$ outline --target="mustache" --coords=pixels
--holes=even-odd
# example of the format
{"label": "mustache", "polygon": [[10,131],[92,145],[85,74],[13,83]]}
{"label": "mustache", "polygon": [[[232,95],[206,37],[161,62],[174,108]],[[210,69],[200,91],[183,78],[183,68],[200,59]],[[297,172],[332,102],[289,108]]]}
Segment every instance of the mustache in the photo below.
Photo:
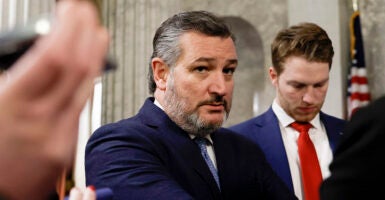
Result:
{"label": "mustache", "polygon": [[198,106],[206,105],[208,104],[223,105],[226,109],[228,105],[228,104],[226,100],[225,101],[224,96],[216,95],[214,95],[209,98],[211,99],[205,100],[203,101],[198,104]]}

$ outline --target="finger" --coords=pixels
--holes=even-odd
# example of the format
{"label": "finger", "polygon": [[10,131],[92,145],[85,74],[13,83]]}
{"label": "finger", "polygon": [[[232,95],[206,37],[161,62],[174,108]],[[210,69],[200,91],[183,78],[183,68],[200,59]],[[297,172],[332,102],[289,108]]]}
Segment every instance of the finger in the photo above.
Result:
{"label": "finger", "polygon": [[[81,26],[76,26],[77,30],[76,34],[69,36],[70,40],[64,44],[71,44],[62,48],[67,50],[66,54],[71,55],[67,58],[66,58],[68,66],[64,66],[63,79],[58,87],[63,87],[59,89],[61,90],[55,89],[53,95],[60,99],[68,99],[62,91],[68,91],[70,95],[76,93],[76,89],[81,87],[77,87],[83,82],[85,77],[93,79],[99,74],[106,54],[108,43],[108,35],[106,30],[98,25],[95,8],[90,5],[90,3],[83,3],[82,6],[78,6],[77,9],[81,11],[82,15],[80,22]],[[69,24],[68,29],[73,28]],[[64,14],[68,14],[68,13],[63,10]],[[53,40],[57,41],[60,37]],[[67,100],[63,103],[69,102]],[[80,89],[81,92],[84,89]],[[71,23],[76,20],[74,19]]]}
{"label": "finger", "polygon": [[82,200],[83,195],[82,194],[82,193],[79,189],[74,187],[74,189],[73,187],[70,191],[69,200]]}

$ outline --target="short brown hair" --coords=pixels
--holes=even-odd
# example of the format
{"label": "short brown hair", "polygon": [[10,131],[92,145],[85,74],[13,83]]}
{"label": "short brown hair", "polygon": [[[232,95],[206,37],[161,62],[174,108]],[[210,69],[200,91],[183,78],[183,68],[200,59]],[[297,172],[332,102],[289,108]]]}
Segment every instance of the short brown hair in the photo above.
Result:
{"label": "short brown hair", "polygon": [[272,61],[273,66],[276,71],[278,75],[283,71],[283,64],[288,57],[293,56],[298,56],[302,57],[311,62],[328,62],[330,70],[332,64],[332,60],[334,53],[332,43],[325,30],[313,23],[300,23],[300,24],[292,26],[286,29],[281,30],[277,35],[271,45]]}

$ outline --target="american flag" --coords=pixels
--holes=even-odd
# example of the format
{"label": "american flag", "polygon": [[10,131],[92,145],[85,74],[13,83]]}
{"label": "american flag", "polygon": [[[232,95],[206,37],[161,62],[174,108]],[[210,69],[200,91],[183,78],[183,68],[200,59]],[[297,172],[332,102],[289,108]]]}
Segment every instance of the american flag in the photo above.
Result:
{"label": "american flag", "polygon": [[351,16],[350,25],[350,37],[351,43],[350,47],[351,53],[351,65],[349,71],[348,77],[347,92],[347,117],[349,120],[357,109],[366,105],[369,104],[371,98],[369,89],[366,69],[362,36],[359,11],[355,11]]}

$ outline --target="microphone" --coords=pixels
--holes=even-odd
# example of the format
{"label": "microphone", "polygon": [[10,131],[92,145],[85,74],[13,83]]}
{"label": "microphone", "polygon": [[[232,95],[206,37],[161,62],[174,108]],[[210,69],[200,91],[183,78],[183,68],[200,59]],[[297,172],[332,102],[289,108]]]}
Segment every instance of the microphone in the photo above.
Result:
{"label": "microphone", "polygon": [[[18,59],[33,45],[37,38],[46,34],[51,30],[51,23],[49,17],[42,17],[37,20],[31,21],[23,26],[17,26],[11,30],[0,33],[0,71],[9,69],[16,61]],[[110,58],[106,58],[104,66],[103,71],[113,70],[117,68],[116,64]]]}

